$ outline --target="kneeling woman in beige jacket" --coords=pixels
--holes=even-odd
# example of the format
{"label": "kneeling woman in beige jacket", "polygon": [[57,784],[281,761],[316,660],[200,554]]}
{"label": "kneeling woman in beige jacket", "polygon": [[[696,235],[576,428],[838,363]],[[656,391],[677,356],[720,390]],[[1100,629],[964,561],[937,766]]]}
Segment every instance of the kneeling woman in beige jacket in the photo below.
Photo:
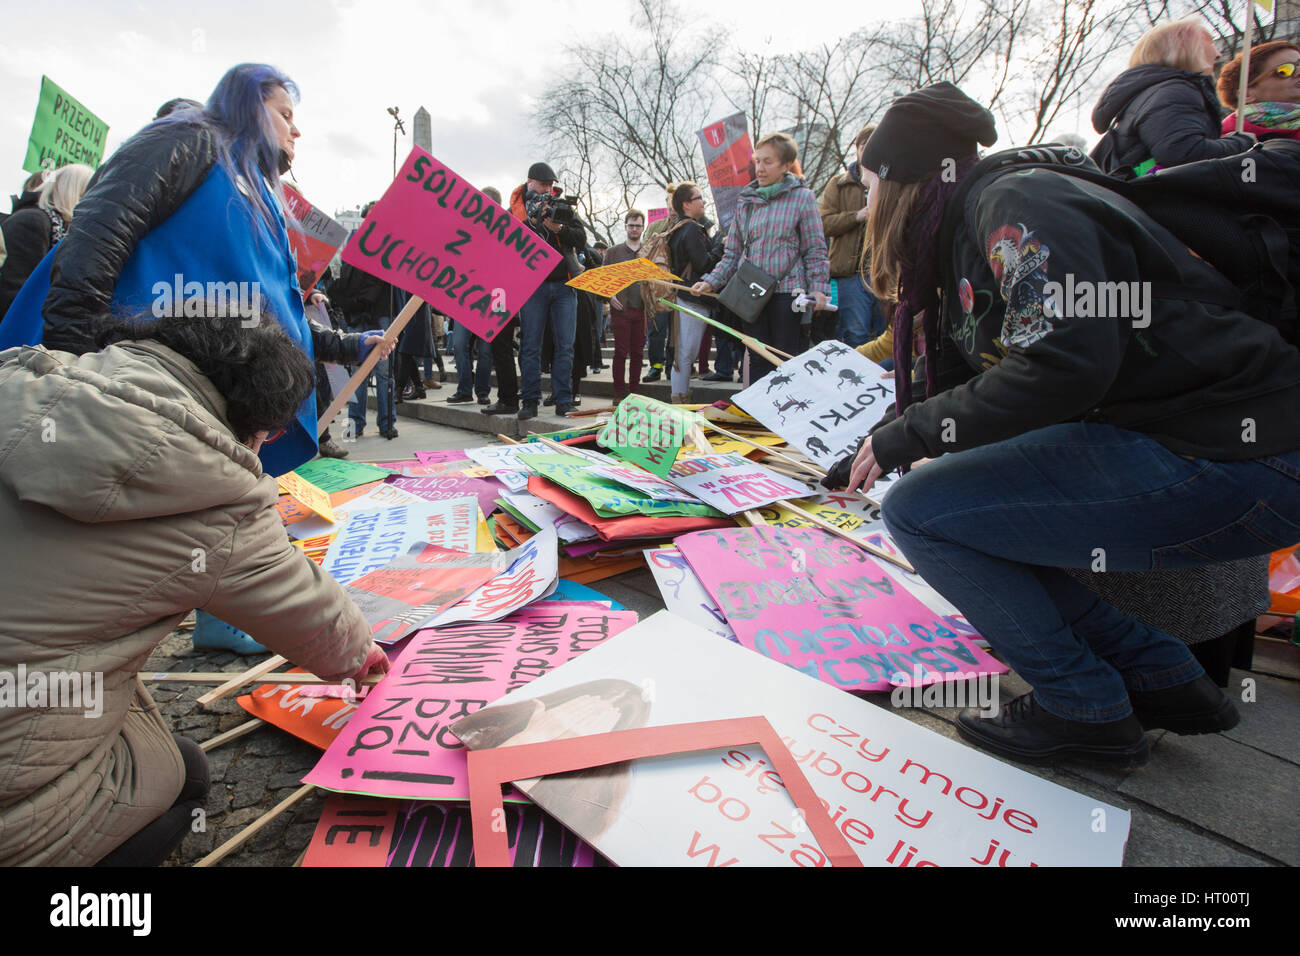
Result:
{"label": "kneeling woman in beige jacket", "polygon": [[[244,329],[240,319],[176,318],[103,331],[100,351],[77,355],[24,346],[0,354],[0,583],[0,691],[15,698],[0,709],[0,865],[161,862],[190,827],[185,801],[203,800],[207,777],[203,754],[186,740],[184,757],[137,675],[151,651],[194,608],[205,608],[321,677],[338,680],[388,668],[358,609],[337,583],[291,545],[276,511],[277,481],[263,473],[255,450],[268,435],[285,426],[313,387],[313,368],[273,321]],[[73,683],[90,692],[81,701],[66,692]]]}

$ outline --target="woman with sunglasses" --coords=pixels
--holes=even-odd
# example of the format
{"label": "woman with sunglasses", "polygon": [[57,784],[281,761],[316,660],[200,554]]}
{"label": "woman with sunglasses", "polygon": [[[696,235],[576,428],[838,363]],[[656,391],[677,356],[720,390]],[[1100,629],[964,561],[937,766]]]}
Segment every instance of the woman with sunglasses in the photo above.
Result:
{"label": "woman with sunglasses", "polygon": [[1122,179],[1133,179],[1159,169],[1243,152],[1253,144],[1255,138],[1247,133],[1221,136],[1221,109],[1213,84],[1214,66],[1218,53],[1213,37],[1198,18],[1188,18],[1152,28],[1139,41],[1131,54],[1128,70],[1116,77],[1102,94],[1092,114],[1094,129],[1104,135],[1090,155],[1104,172]]}
{"label": "woman with sunglasses", "polygon": [[291,545],[276,509],[279,491],[256,457],[266,438],[287,426],[314,390],[314,366],[274,320],[247,328],[238,316],[212,320],[146,315],[141,322],[110,322],[89,334],[94,349],[79,355],[23,346],[0,353],[0,400],[8,411],[0,427],[0,578],[7,588],[0,623],[0,865],[158,865],[171,854],[207,802],[208,764],[197,744],[173,735],[137,675],[158,644],[196,607],[206,607],[302,667],[334,683],[388,670],[386,656],[374,644],[362,613],[337,582]]}
{"label": "woman with sunglasses", "polygon": [[[1270,41],[1252,48],[1243,114],[1243,130],[1261,139],[1280,138],[1300,139],[1300,47],[1286,41]],[[1237,108],[1243,55],[1239,54],[1222,69],[1217,86],[1220,102],[1235,111],[1223,120],[1222,129],[1225,136],[1233,134],[1237,127]]]}

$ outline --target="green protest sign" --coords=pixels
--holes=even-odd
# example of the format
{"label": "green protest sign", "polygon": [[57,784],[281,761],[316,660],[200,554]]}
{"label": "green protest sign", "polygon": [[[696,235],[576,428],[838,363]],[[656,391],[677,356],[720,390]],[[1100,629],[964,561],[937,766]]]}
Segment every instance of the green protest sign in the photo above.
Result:
{"label": "green protest sign", "polygon": [[96,116],[47,77],[43,76],[38,104],[23,165],[24,171],[35,172],[43,168],[54,168],[71,163],[80,163],[97,168],[103,157],[108,124]]}
{"label": "green protest sign", "polygon": [[640,395],[630,395],[618,405],[614,415],[598,436],[599,443],[613,451],[625,460],[633,463],[660,477],[665,477],[673,464],[690,428],[697,420],[695,414]]}
{"label": "green protest sign", "polygon": [[327,458],[319,458],[308,462],[296,469],[295,473],[328,493],[333,493],[385,478],[391,474],[390,470],[363,463]]}
{"label": "green protest sign", "polygon": [[562,454],[553,456],[539,455],[528,457],[528,464],[540,475],[588,501],[599,517],[616,517],[637,514],[656,516],[721,516],[721,512],[708,505],[657,500],[641,496],[613,480],[592,474],[592,463],[575,456]]}

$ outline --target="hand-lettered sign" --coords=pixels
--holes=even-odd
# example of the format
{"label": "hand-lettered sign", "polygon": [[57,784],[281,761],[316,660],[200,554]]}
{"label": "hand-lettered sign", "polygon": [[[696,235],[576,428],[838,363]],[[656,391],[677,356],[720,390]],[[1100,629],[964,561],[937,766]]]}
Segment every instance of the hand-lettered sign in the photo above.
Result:
{"label": "hand-lettered sign", "polygon": [[46,76],[42,76],[38,104],[22,169],[33,173],[44,168],[54,169],[67,164],[78,163],[97,168],[103,156],[109,126]]}
{"label": "hand-lettered sign", "polygon": [[453,721],[470,714],[636,623],[637,615],[632,611],[554,610],[542,603],[525,608],[498,622],[469,622],[417,632],[403,649],[385,680],[374,688],[305,781],[336,791],[425,799],[468,800],[463,745],[447,728]]}
{"label": "hand-lettered sign", "polygon": [[754,528],[698,532],[676,538],[676,543],[744,646],[839,688],[857,691],[887,690],[896,685],[917,685],[1007,671],[1007,667],[951,630],[864,551],[820,529]]}
{"label": "hand-lettered sign", "polygon": [[414,544],[425,543],[456,551],[475,551],[478,511],[475,497],[462,497],[440,501],[418,501],[380,508],[349,512],[348,519],[333,541],[322,567],[338,581],[346,584],[385,566],[395,558],[407,554]]}
{"label": "hand-lettered sign", "polygon": [[882,368],[836,340],[828,340],[789,360],[733,397],[736,404],[827,469],[844,457],[855,453],[859,443],[894,400],[893,377],[881,378]]}
{"label": "hand-lettered sign", "polygon": [[558,541],[554,528],[546,528],[518,548],[506,553],[512,560],[506,571],[485,583],[467,597],[448,608],[426,622],[426,628],[470,620],[484,622],[495,621],[549,595],[555,589],[558,578]]}
{"label": "hand-lettered sign", "polygon": [[726,514],[732,515],[780,500],[806,497],[810,492],[807,486],[734,453],[725,455],[709,455],[680,460],[674,464],[668,474],[668,479],[679,487]]}
{"label": "hand-lettered sign", "polygon": [[690,428],[697,420],[693,413],[646,397],[632,394],[619,403],[613,416],[597,438],[600,444],[612,450],[625,460],[633,463],[660,477],[666,476]]}
{"label": "hand-lettered sign", "polygon": [[[881,866],[1120,866],[1130,826],[1130,812],[1016,768],[881,707],[781,667],[668,612],[661,612],[453,726],[453,731],[475,749],[582,734],[763,715],[784,742],[839,831],[865,865]],[[783,776],[771,768],[769,752],[742,744],[706,753],[663,757],[607,767],[607,773],[529,788],[536,801],[619,866],[822,866],[831,849],[814,838],[795,808]]]}
{"label": "hand-lettered sign", "polygon": [[569,280],[566,284],[579,290],[591,292],[606,298],[614,295],[636,282],[644,280],[681,280],[678,276],[663,269],[649,259],[639,258],[624,262],[588,269],[575,278]]}
{"label": "hand-lettered sign", "polygon": [[560,253],[534,231],[421,148],[414,147],[394,181],[346,245],[342,260],[419,297],[484,339],[492,341],[561,260]]}
{"label": "hand-lettered sign", "polygon": [[296,257],[298,280],[304,296],[312,290],[348,237],[348,230],[309,202],[292,186],[284,184],[284,193],[288,209],[294,219],[288,221],[290,245]]}
{"label": "hand-lettered sign", "polygon": [[672,547],[644,550],[644,556],[659,589],[667,610],[723,637],[734,642],[738,639],[714,600],[703,587],[678,548]]}

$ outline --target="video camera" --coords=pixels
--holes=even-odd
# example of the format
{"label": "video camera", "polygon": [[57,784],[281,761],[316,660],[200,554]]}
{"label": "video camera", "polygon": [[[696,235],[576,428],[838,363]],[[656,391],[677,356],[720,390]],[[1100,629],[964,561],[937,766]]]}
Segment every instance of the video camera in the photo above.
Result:
{"label": "video camera", "polygon": [[550,194],[530,193],[525,200],[525,210],[529,220],[539,226],[548,218],[561,225],[584,225],[578,216],[576,207],[579,197],[575,195],[558,196]]}

